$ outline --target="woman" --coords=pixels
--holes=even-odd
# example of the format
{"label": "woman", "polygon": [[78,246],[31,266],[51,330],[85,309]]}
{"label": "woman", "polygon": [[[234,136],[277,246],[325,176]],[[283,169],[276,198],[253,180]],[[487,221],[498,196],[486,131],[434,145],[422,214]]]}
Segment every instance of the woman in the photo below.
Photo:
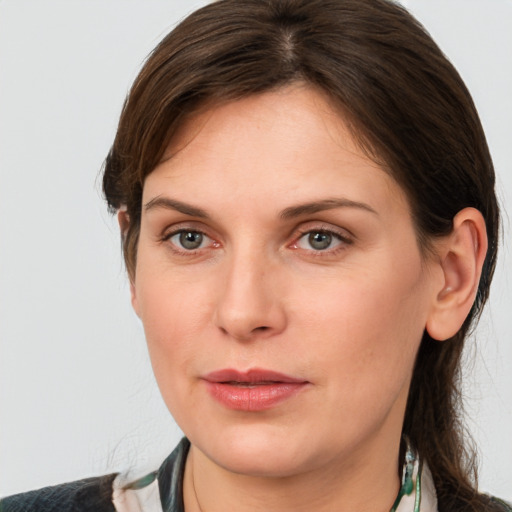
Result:
{"label": "woman", "polygon": [[211,4],[188,17],[155,49],[135,82],[123,110],[116,138],[105,164],[104,189],[110,208],[118,214],[134,309],[143,322],[155,375],[167,406],[187,437],[156,472],[128,484],[114,475],[6,499],[3,510],[37,510],[51,502],[60,510],[285,510],[511,510],[504,502],[477,493],[471,461],[460,429],[458,373],[465,335],[486,301],[495,263],[499,220],[494,189],[494,174],[484,135],[470,96],[458,75],[423,29],[401,8],[384,0],[297,0],[243,1],[225,0]]}

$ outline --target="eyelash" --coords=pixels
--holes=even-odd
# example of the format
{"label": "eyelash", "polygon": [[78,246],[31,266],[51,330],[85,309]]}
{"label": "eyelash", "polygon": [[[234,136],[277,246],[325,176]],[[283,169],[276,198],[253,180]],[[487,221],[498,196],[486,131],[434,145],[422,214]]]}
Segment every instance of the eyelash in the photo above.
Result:
{"label": "eyelash", "polygon": [[353,244],[353,238],[329,227],[306,227],[299,230],[298,236],[294,237],[294,241],[291,245],[291,249],[301,249],[298,245],[299,241],[303,239],[307,235],[316,234],[327,235],[338,241],[340,243],[333,248],[328,247],[324,249],[304,249],[307,251],[313,256],[318,257],[324,257],[328,255],[334,255],[346,249],[346,247]]}
{"label": "eyelash", "polygon": [[172,232],[166,233],[160,238],[160,242],[169,243],[171,250],[175,253],[179,255],[188,256],[192,256],[198,254],[203,248],[188,250],[184,248],[181,248],[176,244],[170,241],[174,236],[183,234],[188,233],[198,234],[212,241],[214,247],[218,247],[221,245],[217,242],[216,242],[202,230],[195,228],[185,228],[174,229]]}
{"label": "eyelash", "polygon": [[[336,254],[340,251],[345,250],[347,246],[353,244],[352,238],[331,228],[321,227],[306,227],[298,230],[298,234],[294,236],[294,240],[288,247],[295,250],[303,250],[316,257],[321,257],[327,255],[332,255]],[[220,247],[220,243],[216,242],[202,230],[195,228],[189,228],[183,227],[164,234],[160,239],[160,242],[169,243],[172,251],[179,255],[188,256],[192,256],[196,255],[205,248],[203,247],[188,250],[184,248],[180,248],[176,243],[170,242],[173,237],[186,233],[198,234],[205,238],[210,239],[214,248]],[[340,243],[333,248],[317,249],[312,248],[308,249],[303,249],[298,246],[299,241],[307,235],[315,234],[328,235]]]}

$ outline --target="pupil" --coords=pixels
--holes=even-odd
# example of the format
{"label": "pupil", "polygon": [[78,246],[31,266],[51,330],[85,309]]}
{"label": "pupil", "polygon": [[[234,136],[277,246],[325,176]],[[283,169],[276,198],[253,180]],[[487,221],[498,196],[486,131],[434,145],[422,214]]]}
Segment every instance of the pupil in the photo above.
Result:
{"label": "pupil", "polygon": [[180,235],[180,244],[186,249],[191,249],[189,250],[197,249],[201,245],[203,238],[203,234],[196,232],[182,232]]}
{"label": "pupil", "polygon": [[321,250],[327,249],[330,245],[332,240],[332,236],[327,233],[316,232],[309,235],[309,243],[314,249]]}

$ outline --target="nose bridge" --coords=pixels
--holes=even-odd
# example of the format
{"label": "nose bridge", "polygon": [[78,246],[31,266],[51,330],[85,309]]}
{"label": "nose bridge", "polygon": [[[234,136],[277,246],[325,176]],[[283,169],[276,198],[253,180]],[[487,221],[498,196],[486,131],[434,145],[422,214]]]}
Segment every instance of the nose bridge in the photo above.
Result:
{"label": "nose bridge", "polygon": [[225,333],[238,340],[247,340],[257,337],[268,337],[283,330],[286,323],[286,318],[276,280],[279,270],[279,266],[263,248],[254,244],[240,244],[231,251],[225,262],[226,266],[224,275],[225,279],[221,287],[215,314],[215,321],[218,327]]}

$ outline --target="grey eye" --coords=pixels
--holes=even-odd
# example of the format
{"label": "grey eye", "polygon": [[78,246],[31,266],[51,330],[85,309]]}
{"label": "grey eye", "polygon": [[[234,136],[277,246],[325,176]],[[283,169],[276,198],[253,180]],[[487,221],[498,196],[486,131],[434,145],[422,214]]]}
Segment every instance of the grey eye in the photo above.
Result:
{"label": "grey eye", "polygon": [[330,247],[332,243],[334,237],[330,234],[325,232],[312,232],[308,234],[308,242],[311,247],[316,250],[324,250]]}
{"label": "grey eye", "polygon": [[187,250],[194,250],[200,248],[203,243],[204,239],[204,235],[202,233],[194,231],[183,231],[176,234],[171,238],[178,238],[175,242],[180,246]]}
{"label": "grey eye", "polygon": [[300,237],[296,243],[296,247],[305,250],[316,252],[332,250],[341,245],[351,243],[346,239],[345,239],[339,234],[325,230],[313,230],[306,232]]}

